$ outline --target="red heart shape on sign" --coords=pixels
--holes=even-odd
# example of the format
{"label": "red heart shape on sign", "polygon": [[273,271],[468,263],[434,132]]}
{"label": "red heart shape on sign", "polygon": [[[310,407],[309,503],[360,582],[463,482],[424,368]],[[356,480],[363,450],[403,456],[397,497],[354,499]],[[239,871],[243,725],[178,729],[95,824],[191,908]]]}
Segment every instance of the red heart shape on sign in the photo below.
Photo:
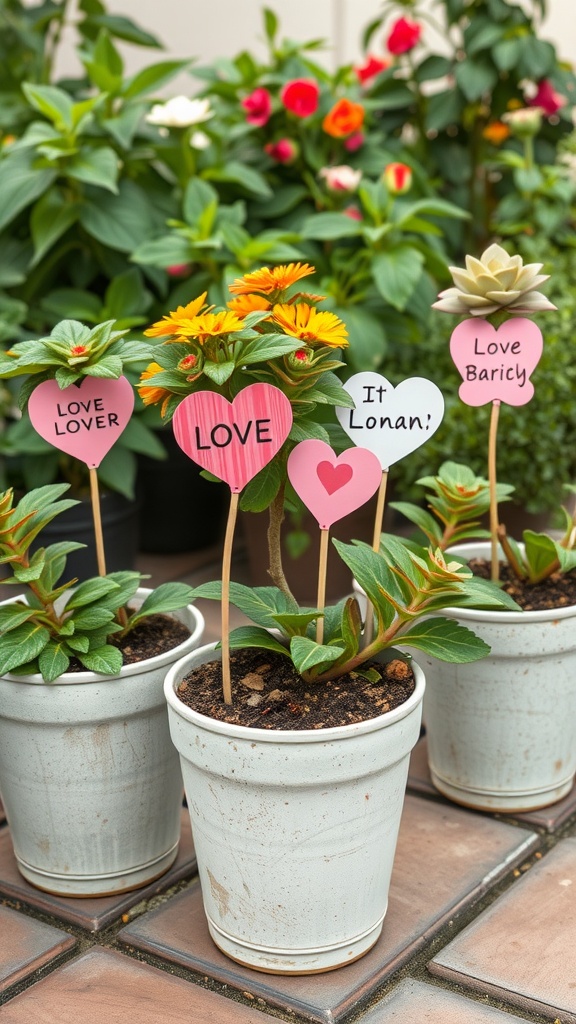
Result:
{"label": "red heart shape on sign", "polygon": [[382,470],[378,457],[367,449],[357,447],[348,449],[338,456],[327,443],[317,439],[307,439],[295,446],[288,459],[287,470],[290,481],[296,492],[317,520],[321,529],[326,531],[333,524],[364,504],[378,490],[382,477]]}
{"label": "red heart shape on sign", "polygon": [[353,473],[352,466],[343,464],[334,466],[329,461],[325,461],[318,464],[317,469],[317,475],[320,481],[329,495],[331,495],[346,485],[351,480]]}
{"label": "red heart shape on sign", "polygon": [[173,420],[174,435],[178,444],[188,457],[217,477],[227,482],[234,493],[238,492],[266,465],[271,461],[288,436],[292,425],[292,409],[290,401],[277,387],[264,383],[257,383],[244,388],[231,403],[218,393],[203,391],[187,396],[176,409]]}

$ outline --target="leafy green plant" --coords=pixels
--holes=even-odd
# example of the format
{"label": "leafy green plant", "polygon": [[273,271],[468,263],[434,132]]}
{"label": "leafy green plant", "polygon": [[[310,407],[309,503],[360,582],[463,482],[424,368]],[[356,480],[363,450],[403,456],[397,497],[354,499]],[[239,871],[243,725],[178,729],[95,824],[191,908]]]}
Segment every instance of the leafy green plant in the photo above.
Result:
{"label": "leafy green plant", "polygon": [[[517,577],[532,585],[539,583],[555,574],[565,574],[576,568],[576,510],[571,513],[563,505],[561,509],[564,521],[564,532],[559,540],[547,533],[538,533],[531,530],[524,530],[522,536],[522,547],[508,535],[505,526],[501,525],[498,530],[498,539],[509,564]],[[567,485],[566,489],[576,495],[576,485]]]}
{"label": "leafy green plant", "polygon": [[129,571],[117,572],[87,580],[75,588],[76,580],[65,578],[66,556],[83,545],[73,541],[62,542],[38,548],[32,555],[30,549],[41,530],[59,514],[78,502],[63,496],[69,488],[66,484],[46,486],[29,491],[16,505],[11,488],[0,495],[0,564],[13,574],[2,583],[28,587],[27,599],[16,598],[0,607],[0,673],[30,674],[40,672],[45,682],[51,682],[67,671],[73,658],[88,670],[110,675],[118,674],[123,662],[121,651],[109,641],[112,636],[124,637],[149,615],[174,611],[191,601],[192,588],[180,583],[164,584],[149,594],[137,610],[128,606],[143,580],[140,573]]}

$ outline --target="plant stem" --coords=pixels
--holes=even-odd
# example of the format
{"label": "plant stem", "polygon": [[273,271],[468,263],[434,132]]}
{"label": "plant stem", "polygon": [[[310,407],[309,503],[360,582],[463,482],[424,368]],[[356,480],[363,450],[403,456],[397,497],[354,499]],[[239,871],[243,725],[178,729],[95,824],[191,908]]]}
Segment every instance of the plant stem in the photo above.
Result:
{"label": "plant stem", "polygon": [[269,508],[269,523],[267,535],[269,558],[269,565],[268,572],[274,584],[291,600],[295,601],[283,571],[281,545],[281,528],[284,517],[284,499],[285,487],[283,483],[279,489]]}

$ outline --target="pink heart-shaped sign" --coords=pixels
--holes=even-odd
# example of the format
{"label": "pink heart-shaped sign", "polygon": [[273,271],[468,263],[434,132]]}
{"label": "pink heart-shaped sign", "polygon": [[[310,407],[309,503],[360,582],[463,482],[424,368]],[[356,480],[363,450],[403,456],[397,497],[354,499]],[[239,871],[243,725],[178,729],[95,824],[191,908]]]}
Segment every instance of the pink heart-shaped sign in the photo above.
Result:
{"label": "pink heart-shaped sign", "polygon": [[277,387],[264,383],[256,383],[244,388],[231,403],[217,392],[200,391],[187,396],[177,408],[173,418],[174,435],[178,444],[188,457],[217,477],[227,482],[234,493],[238,492],[265,466],[271,461],[288,436],[292,425],[293,415],[290,401]]}
{"label": "pink heart-shaped sign", "polygon": [[32,392],[28,405],[30,420],[37,433],[56,448],[84,462],[91,468],[97,468],[128,424],[134,407],[134,391],[129,381],[123,375],[117,379],[103,379],[85,376],[80,383],[61,389],[55,380],[49,380],[42,383]]}
{"label": "pink heart-shaped sign", "polygon": [[451,336],[450,345],[451,356],[463,379],[458,393],[462,401],[470,406],[480,406],[492,401],[502,401],[513,406],[525,405],[533,397],[534,388],[529,378],[538,363],[543,350],[543,337],[538,327],[529,319],[516,317],[508,320],[497,329],[484,319],[470,319],[458,325]]}
{"label": "pink heart-shaped sign", "polygon": [[288,459],[287,468],[289,478],[296,492],[317,520],[321,529],[326,531],[333,524],[364,504],[378,490],[382,477],[380,461],[374,453],[364,448],[350,448],[338,456],[329,445],[320,440],[308,439],[295,446]]}
{"label": "pink heart-shaped sign", "polygon": [[356,446],[367,448],[378,456],[382,469],[387,470],[393,464],[425,443],[440,426],[444,413],[444,401],[442,393],[436,384],[426,378],[414,377],[403,380],[395,387],[383,376],[373,371],[364,371],[351,376],[343,386],[355,403],[354,408],[336,407],[336,414],[341,425]]}

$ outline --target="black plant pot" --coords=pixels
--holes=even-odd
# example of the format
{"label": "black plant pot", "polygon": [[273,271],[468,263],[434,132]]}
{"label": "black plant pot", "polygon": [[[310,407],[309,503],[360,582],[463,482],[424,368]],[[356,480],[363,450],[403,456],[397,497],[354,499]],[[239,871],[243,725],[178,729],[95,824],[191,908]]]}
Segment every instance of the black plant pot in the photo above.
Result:
{"label": "black plant pot", "polygon": [[[109,492],[100,495],[101,516],[105,550],[106,568],[108,572],[133,569],[139,548],[138,532],[139,526],[139,503],[128,499],[118,493]],[[86,547],[73,552],[67,557],[66,578],[76,577],[81,581],[98,574],[92,506],[89,498],[82,498],[79,504],[63,512],[43,529],[36,543],[36,547],[58,542],[71,540],[83,543]]]}
{"label": "black plant pot", "polygon": [[167,428],[158,433],[168,454],[167,460],[158,460],[142,455],[139,459],[137,491],[140,499],[140,546],[142,551],[150,553],[171,554],[194,551],[217,543],[222,539],[229,490],[225,484],[208,481],[200,475],[200,468],[193,463],[178,446],[171,429]]}

